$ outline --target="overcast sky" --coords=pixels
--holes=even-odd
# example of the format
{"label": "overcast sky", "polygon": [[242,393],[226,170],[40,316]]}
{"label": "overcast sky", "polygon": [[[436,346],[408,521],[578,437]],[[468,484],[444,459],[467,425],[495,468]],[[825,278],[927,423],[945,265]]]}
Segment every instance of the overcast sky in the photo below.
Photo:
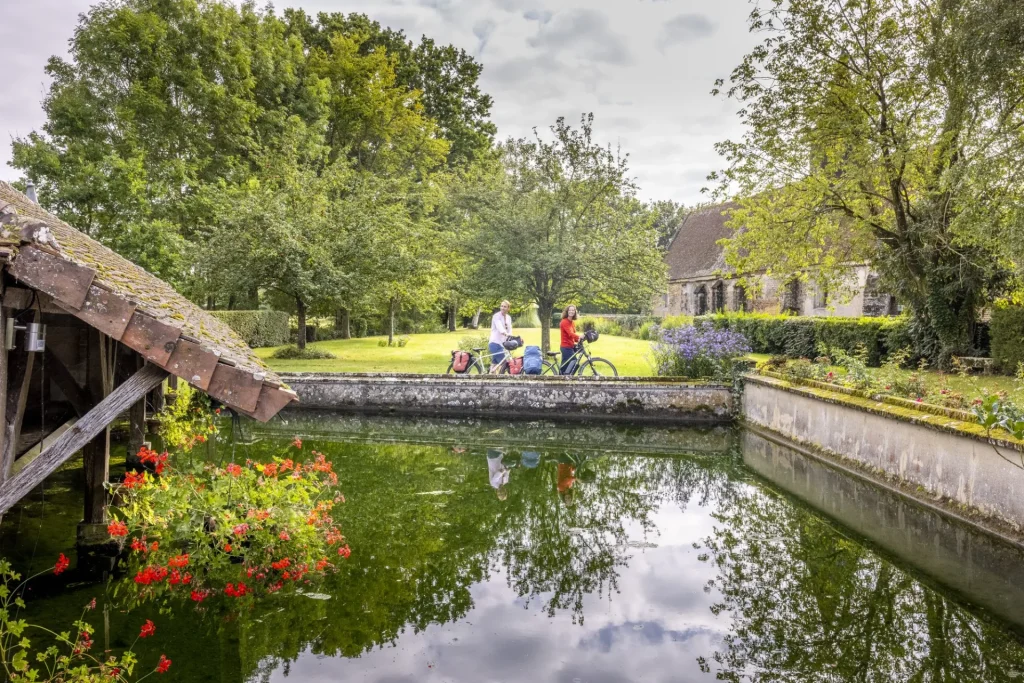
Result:
{"label": "overcast sky", "polygon": [[[494,97],[492,116],[501,137],[528,135],[534,126],[547,127],[560,115],[575,123],[582,112],[594,112],[597,139],[620,145],[629,155],[644,198],[697,202],[708,172],[720,166],[713,142],[740,134],[734,104],[708,94],[716,78],[725,77],[756,41],[747,31],[748,0],[604,0],[588,2],[557,0],[278,0],[274,7],[301,6],[309,12],[326,11],[362,12],[417,39],[424,34],[468,50],[483,64],[482,87]],[[0,33],[0,62],[4,73],[0,99],[0,178],[13,181],[20,174],[10,167],[10,138],[40,128],[44,121],[40,103],[49,83],[43,70],[49,56],[64,53],[80,14],[92,4],[89,0],[0,0],[4,7]]]}

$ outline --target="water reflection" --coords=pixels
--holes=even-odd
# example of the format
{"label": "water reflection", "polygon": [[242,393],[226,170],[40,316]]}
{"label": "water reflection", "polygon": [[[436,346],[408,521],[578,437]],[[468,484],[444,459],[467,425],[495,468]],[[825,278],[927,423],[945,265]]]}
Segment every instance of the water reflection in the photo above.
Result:
{"label": "water reflection", "polygon": [[[1012,627],[961,601],[941,586],[957,567],[974,580],[954,586],[966,595],[985,578],[984,567],[1022,567],[1019,554],[957,529],[941,529],[972,553],[932,553],[918,566],[896,558],[931,520],[915,521],[913,508],[901,509],[899,533],[877,534],[870,545],[850,529],[873,529],[890,504],[808,465],[795,453],[725,429],[700,431],[612,426],[497,425],[486,423],[371,420],[362,418],[304,423],[296,417],[277,434],[285,442],[296,433],[333,460],[348,501],[339,516],[354,555],[318,590],[330,599],[303,596],[264,600],[253,611],[233,612],[230,603],[174,606],[158,645],[174,660],[178,680],[542,681],[737,680],[774,681],[1006,681],[1024,678],[1024,650]],[[80,585],[34,602],[42,619],[72,613],[99,589]],[[36,537],[15,531],[9,514],[0,528],[4,551],[24,558]],[[75,520],[79,505],[70,486],[49,498],[50,520]],[[259,459],[276,450],[273,428],[258,428],[239,456]],[[138,617],[113,613],[109,634],[114,648],[133,639]],[[1007,580],[980,600],[1024,605],[1020,583]],[[1014,608],[998,613],[1013,621]],[[56,521],[47,534],[63,533]]]}

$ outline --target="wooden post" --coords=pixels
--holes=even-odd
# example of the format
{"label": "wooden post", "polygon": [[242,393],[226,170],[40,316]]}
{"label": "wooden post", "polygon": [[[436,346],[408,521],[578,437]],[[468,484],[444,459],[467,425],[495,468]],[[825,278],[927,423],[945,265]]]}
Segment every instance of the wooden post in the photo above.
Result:
{"label": "wooden post", "polygon": [[[23,344],[8,353],[8,379],[6,387],[5,414],[3,448],[0,452],[0,484],[11,477],[29,392],[34,365],[35,354],[27,351]],[[29,321],[35,320],[33,314]]]}
{"label": "wooden post", "polygon": [[165,406],[165,396],[163,382],[158,386],[150,393],[149,399],[149,403],[152,408],[153,414],[157,414],[163,410]]}
{"label": "wooden post", "polygon": [[[0,425],[6,426],[7,421],[6,417],[8,382],[8,352],[4,346],[0,346]],[[0,454],[7,452],[7,430],[0,430]],[[6,330],[6,320],[7,316],[4,312],[2,306],[0,306],[0,331]],[[4,474],[8,471],[6,466],[0,468],[0,482],[4,482]],[[12,450],[11,464],[13,465],[13,447]]]}
{"label": "wooden post", "polygon": [[157,365],[147,365],[119,386],[43,452],[40,456],[9,480],[0,485],[0,514],[4,513],[59,467],[98,435],[124,411],[145,397],[146,393],[162,381],[169,374]]}
{"label": "wooden post", "polygon": [[107,490],[105,486],[109,479],[109,455],[107,434],[108,430],[104,427],[97,436],[83,448],[83,465],[85,477],[85,498],[83,524],[101,524],[105,522],[107,501]]}
{"label": "wooden post", "polygon": [[170,405],[174,404],[177,398],[178,388],[178,377],[172,374],[167,377],[167,386],[166,403]]}
{"label": "wooden post", "polygon": [[[137,455],[145,440],[146,422],[146,401],[144,397],[129,408],[129,430],[127,446],[126,469],[132,469],[138,466]],[[130,351],[130,357],[134,359],[137,368],[141,368],[144,363],[144,358]]]}

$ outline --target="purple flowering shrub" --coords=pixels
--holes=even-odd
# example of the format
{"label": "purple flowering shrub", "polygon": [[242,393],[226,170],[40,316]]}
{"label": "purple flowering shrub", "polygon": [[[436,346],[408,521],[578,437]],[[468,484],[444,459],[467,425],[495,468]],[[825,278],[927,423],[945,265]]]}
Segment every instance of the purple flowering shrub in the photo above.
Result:
{"label": "purple flowering shrub", "polygon": [[657,373],[663,376],[678,376],[692,378],[706,378],[728,376],[734,360],[750,352],[750,344],[742,334],[728,329],[716,329],[709,325],[689,326],[659,331],[658,341],[652,346]]}

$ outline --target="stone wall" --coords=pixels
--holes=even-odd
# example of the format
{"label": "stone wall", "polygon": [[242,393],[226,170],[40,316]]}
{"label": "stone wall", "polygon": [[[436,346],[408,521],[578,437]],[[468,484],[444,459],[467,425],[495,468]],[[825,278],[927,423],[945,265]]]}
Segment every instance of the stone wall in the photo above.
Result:
{"label": "stone wall", "polygon": [[1016,624],[1024,624],[1024,564],[1021,550],[987,534],[980,533],[936,511],[919,506],[894,493],[838,470],[822,461],[802,454],[748,430],[743,433],[743,461],[757,474],[857,533],[908,565],[955,590],[972,602]]}
{"label": "stone wall", "polygon": [[762,377],[748,377],[743,392],[741,412],[744,420],[841,460],[845,460],[934,499],[966,509],[999,525],[1007,525],[1018,532],[1024,529],[1024,453],[982,437],[949,429],[950,418],[924,413],[898,418],[843,401],[840,397],[822,397],[809,390],[794,389],[785,383]]}
{"label": "stone wall", "polygon": [[446,415],[478,415],[660,420],[695,423],[723,423],[732,420],[732,395],[730,386],[686,383],[675,380],[627,378],[499,377],[467,377],[436,375],[348,374],[294,373],[281,376],[300,397],[299,407],[349,411]]}

